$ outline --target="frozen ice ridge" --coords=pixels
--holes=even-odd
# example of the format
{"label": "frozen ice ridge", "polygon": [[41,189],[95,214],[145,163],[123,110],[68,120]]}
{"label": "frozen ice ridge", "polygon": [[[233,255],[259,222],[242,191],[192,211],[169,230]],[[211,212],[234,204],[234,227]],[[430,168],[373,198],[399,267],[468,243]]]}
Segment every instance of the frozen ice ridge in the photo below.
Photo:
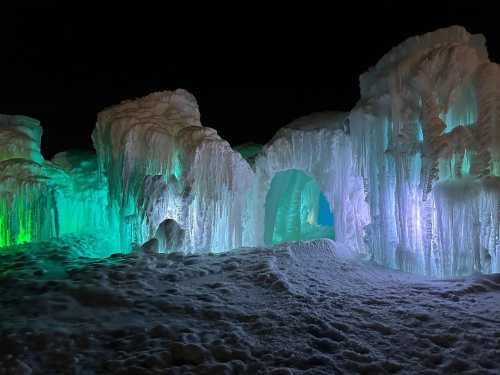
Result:
{"label": "frozen ice ridge", "polygon": [[39,241],[67,234],[104,233],[117,250],[128,251],[141,246],[149,251],[212,252],[305,239],[331,238],[352,252],[360,254],[382,265],[411,272],[441,277],[500,271],[500,66],[489,61],[483,36],[470,34],[462,27],[454,26],[409,39],[390,51],[372,68],[360,77],[361,99],[350,113],[322,112],[303,117],[282,128],[266,145],[247,144],[233,148],[211,128],[202,125],[196,99],[185,90],[159,92],[107,108],[100,113],[92,136],[97,155],[68,152],[59,154],[51,161],[44,160],[40,153],[41,128],[36,120],[20,116],[0,116],[0,246],[8,246],[27,241]]}

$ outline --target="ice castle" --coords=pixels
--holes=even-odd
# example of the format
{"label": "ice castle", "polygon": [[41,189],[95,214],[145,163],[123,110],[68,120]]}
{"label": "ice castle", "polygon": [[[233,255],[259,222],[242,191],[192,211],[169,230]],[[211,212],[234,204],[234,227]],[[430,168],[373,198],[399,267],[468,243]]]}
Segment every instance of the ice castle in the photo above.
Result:
{"label": "ice castle", "polygon": [[216,252],[243,247],[325,237],[334,239],[357,253],[388,267],[439,277],[449,277],[477,272],[488,273],[500,271],[500,66],[490,62],[482,35],[471,35],[463,27],[453,26],[407,40],[389,52],[372,68],[360,77],[361,99],[349,113],[329,112],[316,113],[296,120],[283,128],[264,146],[249,144],[233,148],[210,127],[202,126],[196,99],[185,90],[158,92],[136,100],[123,102],[100,112],[92,137],[97,154],[68,151],[58,154],[51,160],[44,160],[40,152],[41,127],[36,120],[23,116],[0,115],[0,246],[5,247],[29,241],[41,241],[67,234],[102,234],[106,239],[96,257],[115,251],[129,251],[140,246],[155,251]]}

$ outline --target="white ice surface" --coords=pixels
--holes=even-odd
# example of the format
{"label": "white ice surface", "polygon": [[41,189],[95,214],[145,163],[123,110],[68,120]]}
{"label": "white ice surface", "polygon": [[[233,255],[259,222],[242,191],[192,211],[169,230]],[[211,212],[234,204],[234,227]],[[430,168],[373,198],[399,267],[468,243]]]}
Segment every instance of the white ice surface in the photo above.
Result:
{"label": "white ice surface", "polygon": [[328,239],[279,245],[273,248],[244,249],[215,255],[147,254],[138,252],[128,255],[118,255],[99,261],[71,257],[72,246],[80,246],[76,253],[93,243],[58,241],[37,250],[31,244],[31,251],[10,255],[3,252],[0,273],[0,374],[95,374],[350,374],[498,374],[500,346],[500,278],[498,274],[450,281],[436,281],[384,268],[349,257],[348,251]]}

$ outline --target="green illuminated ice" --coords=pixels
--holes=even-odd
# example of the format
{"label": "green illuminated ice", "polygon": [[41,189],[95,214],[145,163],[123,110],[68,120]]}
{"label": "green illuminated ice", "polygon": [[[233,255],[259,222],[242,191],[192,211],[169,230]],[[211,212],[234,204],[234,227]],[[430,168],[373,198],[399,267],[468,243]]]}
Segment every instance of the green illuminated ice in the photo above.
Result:
{"label": "green illuminated ice", "polygon": [[108,210],[108,193],[106,181],[99,174],[97,161],[95,153],[74,151],[57,154],[52,161],[44,160],[40,153],[40,139],[42,130],[37,121],[24,116],[12,116],[0,115],[0,143],[4,144],[0,165],[0,248],[31,242],[44,241],[69,234],[88,235],[102,234],[110,241],[102,241],[100,246],[93,251],[96,257],[109,255],[114,247],[112,243],[117,237],[114,230],[112,216]]}

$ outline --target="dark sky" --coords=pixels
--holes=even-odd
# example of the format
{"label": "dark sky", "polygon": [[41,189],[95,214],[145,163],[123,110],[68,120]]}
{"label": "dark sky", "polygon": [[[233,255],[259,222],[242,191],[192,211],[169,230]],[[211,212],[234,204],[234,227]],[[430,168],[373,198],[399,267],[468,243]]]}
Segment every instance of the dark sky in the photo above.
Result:
{"label": "dark sky", "polygon": [[486,36],[491,59],[500,63],[500,31],[492,1],[462,3],[458,1],[410,2],[402,1],[354,2],[350,6],[305,10],[298,8],[294,14],[288,14],[284,9],[252,9],[242,3],[232,8],[211,9],[218,17],[200,10],[194,17],[195,3],[188,10],[160,9],[138,10],[134,8],[101,10],[37,8],[2,9],[0,25],[0,113],[29,115],[41,120],[44,128],[43,151],[46,158],[63,149],[92,147],[90,137],[98,111],[125,99],[143,96],[151,92],[183,87],[197,96],[204,125],[216,128],[221,136],[235,145],[248,141],[263,143],[272,137],[278,128],[299,116],[326,109],[349,110],[359,98],[358,77],[392,47],[411,36],[454,24],[461,24],[474,33],[482,33]]}

